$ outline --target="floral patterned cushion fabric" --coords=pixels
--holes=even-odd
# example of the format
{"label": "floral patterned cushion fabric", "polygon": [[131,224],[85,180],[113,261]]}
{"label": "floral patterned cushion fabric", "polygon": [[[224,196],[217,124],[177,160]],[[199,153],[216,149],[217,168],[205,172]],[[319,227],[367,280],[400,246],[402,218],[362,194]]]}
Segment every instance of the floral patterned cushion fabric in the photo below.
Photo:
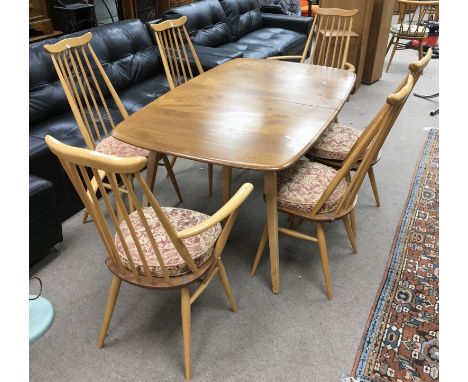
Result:
{"label": "floral patterned cushion fabric", "polygon": [[112,136],[108,136],[101,141],[96,147],[96,151],[102,153],[119,157],[123,157],[142,156],[146,157],[149,155],[149,151],[139,147],[128,144],[117,139]]}
{"label": "floral patterned cushion fabric", "polygon": [[[170,276],[178,276],[191,271],[174,246],[153,209],[146,206],[143,211],[165,265]],[[221,232],[221,225],[218,224],[195,236],[182,240],[198,268],[207,261],[213,253],[213,247]],[[148,235],[136,210],[129,215],[131,223],[134,229],[152,276],[163,277],[162,271]],[[163,207],[163,211],[176,231],[178,232],[197,225],[209,218],[209,216],[195,211],[178,208]],[[138,273],[145,275],[145,270],[136,246],[126,222],[122,221],[120,227]],[[126,256],[124,247],[117,233],[115,239],[115,244],[123,264],[128,270],[132,269]]]}
{"label": "floral patterned cushion fabric", "polygon": [[[315,206],[327,187],[336,175],[337,171],[331,167],[315,162],[301,160],[289,168],[278,173],[278,206],[282,207],[306,212],[310,212]],[[320,213],[328,213],[334,211],[346,189],[347,183],[343,179],[338,186],[321,208]]]}
{"label": "floral patterned cushion fabric", "polygon": [[348,126],[336,123],[333,123],[326,128],[308,152],[309,155],[319,158],[335,160],[343,160],[352,148],[354,144],[362,133],[362,131],[356,129]]}
{"label": "floral patterned cushion fabric", "polygon": [[[427,27],[425,31],[423,26],[412,25],[410,27],[408,24],[403,23],[402,34],[416,37],[418,36],[423,37],[427,35]],[[401,24],[397,23],[399,24],[395,24],[391,25],[390,30],[391,32],[396,34],[400,34],[400,32]]]}

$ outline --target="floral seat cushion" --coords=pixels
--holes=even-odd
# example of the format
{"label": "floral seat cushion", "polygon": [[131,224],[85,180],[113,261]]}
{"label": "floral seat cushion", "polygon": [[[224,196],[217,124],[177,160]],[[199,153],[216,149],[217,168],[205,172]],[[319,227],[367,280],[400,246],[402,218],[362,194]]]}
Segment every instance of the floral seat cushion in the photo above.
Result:
{"label": "floral seat cushion", "polygon": [[[278,173],[278,206],[290,209],[306,212],[310,212],[316,205],[325,190],[335,177],[337,172],[336,170],[328,166],[315,162],[301,160],[289,168]],[[332,212],[337,208],[338,204],[346,189],[347,183],[343,179],[321,208],[320,213],[327,213]]]}
{"label": "floral seat cushion", "polygon": [[425,37],[427,34],[427,30],[424,26],[420,26],[412,24],[411,25],[404,23],[402,28],[400,23],[397,24],[392,24],[389,30],[393,33],[402,35],[406,35],[414,37]]}
{"label": "floral seat cushion", "polygon": [[334,160],[343,160],[346,156],[362,133],[363,132],[352,127],[337,123],[333,123],[328,126],[320,136],[308,152],[307,154],[313,157]]}
{"label": "floral seat cushion", "polygon": [[[162,258],[170,276],[178,276],[191,271],[176,249],[153,209],[146,206],[143,211],[155,240]],[[198,268],[207,261],[213,253],[214,245],[221,232],[221,225],[218,224],[195,236],[182,240]],[[147,233],[136,210],[129,215],[133,227],[140,244],[152,276],[163,277],[163,273]],[[163,207],[163,211],[176,231],[179,232],[191,227],[195,226],[209,218],[208,215],[187,209]],[[145,270],[136,246],[126,222],[124,220],[120,226],[134,264],[139,274],[145,275]],[[115,244],[123,265],[130,270],[131,268],[122,243],[117,233],[115,239]]]}
{"label": "floral seat cushion", "polygon": [[119,157],[125,157],[142,156],[146,157],[149,155],[149,151],[145,149],[135,146],[126,143],[117,139],[112,136],[108,136],[98,143],[96,147],[96,151],[102,153]]}

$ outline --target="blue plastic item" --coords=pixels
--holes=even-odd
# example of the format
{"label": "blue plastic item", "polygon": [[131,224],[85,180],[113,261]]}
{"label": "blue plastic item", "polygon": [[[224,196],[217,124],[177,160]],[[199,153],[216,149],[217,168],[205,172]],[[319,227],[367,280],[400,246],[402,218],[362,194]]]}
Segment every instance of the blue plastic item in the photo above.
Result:
{"label": "blue plastic item", "polygon": [[[45,334],[50,327],[53,321],[54,317],[54,310],[52,304],[45,298],[41,296],[33,300],[29,300],[29,345],[35,342],[41,337]],[[29,298],[35,298],[35,295],[30,295]]]}

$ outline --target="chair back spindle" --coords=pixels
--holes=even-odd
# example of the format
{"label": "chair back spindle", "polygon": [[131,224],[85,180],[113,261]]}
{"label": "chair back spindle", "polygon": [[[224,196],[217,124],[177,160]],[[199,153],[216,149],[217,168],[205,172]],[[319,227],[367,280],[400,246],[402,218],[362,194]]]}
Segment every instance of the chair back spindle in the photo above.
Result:
{"label": "chair back spindle", "polygon": [[154,33],[168,81],[171,90],[193,78],[197,75],[193,69],[188,52],[189,50],[199,75],[204,72],[192,43],[185,27],[185,26],[188,17],[184,16],[178,19],[165,21],[150,25]]}
{"label": "chair back spindle", "polygon": [[95,149],[96,143],[107,137],[115,126],[116,122],[110,112],[109,97],[120,113],[122,119],[128,118],[128,113],[110,81],[91,45],[92,33],[87,31],[83,36],[64,39],[54,44],[44,45],[44,49],[50,54],[54,66],[76,121],[88,148]]}
{"label": "chair back spindle", "polygon": [[[358,10],[347,10],[336,8],[322,8],[315,6],[313,8],[315,15],[312,27],[306,43],[306,47],[311,46],[310,59],[310,63],[316,65],[345,69],[345,64],[347,63],[350,40],[352,32],[353,16],[357,14]],[[305,49],[300,62],[304,64],[309,49]]]}
{"label": "chair back spindle", "polygon": [[[197,274],[198,269],[188,250],[177,233],[149,188],[140,172],[146,167],[147,159],[143,157],[136,157],[120,158],[85,149],[65,145],[51,136],[46,136],[46,142],[53,153],[57,156],[78,193],[86,208],[92,217],[105,247],[107,260],[111,260],[120,272],[128,271],[132,272],[136,278],[152,278],[156,275],[169,281],[170,275],[159,248],[157,240],[152,233],[148,213],[149,209],[153,210],[173,246],[190,271]],[[151,268],[147,261],[148,245],[157,260],[156,270]],[[143,207],[136,194],[135,188],[141,189],[149,204],[149,207]],[[102,203],[98,199],[95,192],[88,192],[94,188],[89,174],[93,175],[102,197]],[[99,173],[104,173],[109,185],[104,184]],[[119,187],[119,180],[121,180],[125,188]],[[135,263],[135,259],[139,260],[139,267]]]}

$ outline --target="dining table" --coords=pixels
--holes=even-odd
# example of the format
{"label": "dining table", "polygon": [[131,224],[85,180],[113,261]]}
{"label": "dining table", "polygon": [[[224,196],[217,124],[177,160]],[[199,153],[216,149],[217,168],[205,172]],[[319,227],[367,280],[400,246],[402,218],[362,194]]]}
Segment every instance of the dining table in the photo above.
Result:
{"label": "dining table", "polygon": [[143,107],[116,126],[112,133],[114,137],[124,142],[149,150],[147,180],[149,187],[154,188],[157,165],[164,154],[223,166],[223,201],[227,201],[230,196],[232,168],[263,171],[271,271],[272,291],[278,294],[280,290],[277,194],[277,173],[294,164],[306,153],[327,126],[334,121],[352,91],[356,77],[353,72],[340,69],[277,60],[238,58],[218,66],[186,82]]}

